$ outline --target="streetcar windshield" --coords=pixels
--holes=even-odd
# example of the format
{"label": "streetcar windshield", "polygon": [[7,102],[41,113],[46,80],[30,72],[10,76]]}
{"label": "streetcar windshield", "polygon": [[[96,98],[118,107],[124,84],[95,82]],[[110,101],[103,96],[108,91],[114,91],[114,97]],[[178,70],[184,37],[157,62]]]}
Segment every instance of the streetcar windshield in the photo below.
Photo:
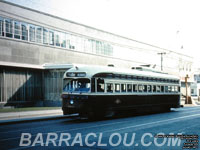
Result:
{"label": "streetcar windshield", "polygon": [[81,78],[79,79],[64,79],[64,83],[63,90],[65,92],[89,92],[90,90],[90,81],[89,79]]}

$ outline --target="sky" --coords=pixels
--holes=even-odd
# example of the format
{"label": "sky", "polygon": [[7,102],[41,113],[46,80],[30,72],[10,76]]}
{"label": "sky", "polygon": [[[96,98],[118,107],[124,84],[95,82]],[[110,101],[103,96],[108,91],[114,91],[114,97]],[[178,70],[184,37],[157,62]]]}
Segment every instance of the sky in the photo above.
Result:
{"label": "sky", "polygon": [[93,27],[130,38],[139,41],[147,43],[167,49],[194,57],[198,61],[200,62],[200,12],[199,5],[200,7],[200,0],[38,0],[6,0],[15,3],[51,14],[70,20]]}

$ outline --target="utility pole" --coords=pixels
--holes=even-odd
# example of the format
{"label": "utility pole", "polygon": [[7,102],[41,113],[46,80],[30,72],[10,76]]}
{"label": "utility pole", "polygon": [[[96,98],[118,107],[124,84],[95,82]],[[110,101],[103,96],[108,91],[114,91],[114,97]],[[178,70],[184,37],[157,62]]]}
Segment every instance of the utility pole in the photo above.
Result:
{"label": "utility pole", "polygon": [[163,55],[167,54],[165,53],[167,52],[160,52],[162,53],[158,53],[156,54],[161,55],[161,71],[163,71]]}
{"label": "utility pole", "polygon": [[186,95],[185,104],[189,104],[188,97],[188,77],[189,79],[188,73],[185,78],[185,83],[186,91]]}

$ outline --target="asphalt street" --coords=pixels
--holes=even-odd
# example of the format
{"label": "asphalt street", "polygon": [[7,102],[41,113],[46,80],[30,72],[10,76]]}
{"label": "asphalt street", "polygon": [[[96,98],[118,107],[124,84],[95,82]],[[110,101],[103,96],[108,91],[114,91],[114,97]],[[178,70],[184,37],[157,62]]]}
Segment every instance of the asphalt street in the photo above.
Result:
{"label": "asphalt street", "polygon": [[54,120],[47,120],[4,125],[0,125],[0,150],[9,149],[50,149],[82,149],[118,149],[132,149],[141,150],[145,149],[150,150],[167,150],[171,149],[175,150],[184,149],[200,149],[198,144],[200,129],[200,109],[199,105],[194,107],[188,107],[173,109],[169,112],[161,113],[141,113],[117,116],[100,120],[90,121],[86,119],[81,119],[77,117],[69,118],[65,118]]}

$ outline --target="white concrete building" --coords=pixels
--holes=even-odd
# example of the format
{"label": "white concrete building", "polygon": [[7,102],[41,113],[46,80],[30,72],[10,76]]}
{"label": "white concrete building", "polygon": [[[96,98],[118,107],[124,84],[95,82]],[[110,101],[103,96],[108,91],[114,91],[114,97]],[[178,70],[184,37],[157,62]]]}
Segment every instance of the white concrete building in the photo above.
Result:
{"label": "white concrete building", "polygon": [[157,70],[161,68],[161,56],[157,53],[166,53],[163,57],[163,70],[166,72],[177,75],[183,80],[187,73],[190,75],[192,71],[193,58],[188,56],[155,46],[101,30],[48,14],[20,6],[7,2],[0,1],[0,84],[0,103],[3,105],[32,105],[36,103],[42,103],[42,105],[60,104],[60,94],[62,90],[62,77],[63,73],[67,68],[48,68],[43,67],[46,63],[55,64],[86,64],[101,65],[105,66],[109,64],[112,64],[120,68],[130,68],[136,65],[142,65],[147,64],[156,65]]}

